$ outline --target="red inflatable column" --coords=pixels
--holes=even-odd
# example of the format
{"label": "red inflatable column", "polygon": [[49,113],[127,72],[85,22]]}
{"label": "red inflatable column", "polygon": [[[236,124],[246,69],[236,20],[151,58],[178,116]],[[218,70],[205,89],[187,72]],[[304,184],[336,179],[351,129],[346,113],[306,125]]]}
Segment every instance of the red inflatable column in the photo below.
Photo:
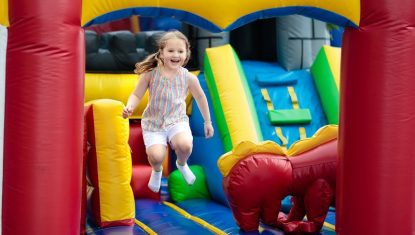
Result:
{"label": "red inflatable column", "polygon": [[4,166],[2,235],[30,234],[37,235],[53,234],[68,235],[79,234],[80,215],[83,123],[83,93],[84,55],[84,34],[80,26],[81,0],[14,0],[9,2],[10,23],[7,52],[4,151]]}
{"label": "red inflatable column", "polygon": [[398,1],[394,0],[361,0],[361,21],[359,29],[347,29],[344,36],[342,54],[340,129],[339,147],[340,155],[337,200],[337,235],[364,235],[415,234],[415,209],[414,205],[415,193],[415,105],[415,1],[411,0]]}

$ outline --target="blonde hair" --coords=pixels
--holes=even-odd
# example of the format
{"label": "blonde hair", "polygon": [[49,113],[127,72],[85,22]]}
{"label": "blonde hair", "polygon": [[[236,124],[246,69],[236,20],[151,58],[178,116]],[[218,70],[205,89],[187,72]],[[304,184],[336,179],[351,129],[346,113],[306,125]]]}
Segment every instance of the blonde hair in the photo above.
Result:
{"label": "blonde hair", "polygon": [[190,44],[187,38],[184,34],[179,31],[175,30],[164,33],[164,35],[159,39],[158,44],[158,48],[160,49],[156,52],[147,56],[145,60],[142,61],[135,64],[135,68],[134,72],[137,74],[140,74],[151,71],[156,67],[161,64],[163,64],[163,62],[160,57],[160,52],[164,49],[166,45],[168,40],[173,39],[180,39],[184,41],[185,43],[186,49],[187,55],[186,53],[186,58],[183,65],[184,66],[186,65],[190,58]]}

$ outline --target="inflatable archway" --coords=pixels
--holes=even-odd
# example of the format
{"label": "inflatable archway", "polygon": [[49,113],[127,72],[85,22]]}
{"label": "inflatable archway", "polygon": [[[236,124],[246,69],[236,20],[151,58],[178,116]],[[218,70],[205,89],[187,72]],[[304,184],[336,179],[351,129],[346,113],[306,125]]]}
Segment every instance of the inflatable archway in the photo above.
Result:
{"label": "inflatable archway", "polygon": [[301,14],[341,25],[359,27],[347,29],[343,40],[340,131],[339,145],[340,156],[337,205],[337,234],[412,234],[415,230],[412,216],[415,212],[412,206],[415,188],[414,183],[412,136],[414,132],[415,121],[411,106],[415,101],[413,94],[415,67],[411,64],[415,57],[415,2],[386,0],[381,2],[373,0],[325,1],[302,0],[277,2],[264,0],[249,4],[238,1],[146,1],[139,3],[130,0],[116,1],[67,1],[13,0],[0,3],[0,24],[9,26],[7,48],[5,109],[2,229],[3,234],[79,234],[82,160],[83,112],[84,40],[82,26],[107,13],[132,14],[136,13],[171,16],[214,31],[229,30],[259,18],[291,14]]}
{"label": "inflatable archway", "polygon": [[100,23],[112,18],[121,18],[128,14],[135,14],[147,16],[151,16],[160,15],[173,17],[182,21],[204,28],[213,32],[232,29],[259,18],[275,17],[277,15],[299,14],[328,21],[340,25],[352,25],[356,26],[359,24],[360,12],[359,0],[353,0],[330,2],[305,0],[283,1],[274,2],[276,1],[262,0],[253,2],[227,1],[216,0],[210,1],[202,1],[190,4],[188,1],[176,1],[170,0],[161,2],[153,0],[143,2],[133,1],[118,1],[107,0],[103,1],[84,1],[82,12],[82,24]]}

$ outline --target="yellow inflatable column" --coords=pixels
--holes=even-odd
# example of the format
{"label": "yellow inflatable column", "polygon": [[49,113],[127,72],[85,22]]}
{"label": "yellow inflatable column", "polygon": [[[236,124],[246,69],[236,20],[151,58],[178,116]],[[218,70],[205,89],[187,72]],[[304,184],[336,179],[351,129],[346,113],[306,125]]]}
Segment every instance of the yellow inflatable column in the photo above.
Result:
{"label": "yellow inflatable column", "polygon": [[100,227],[108,227],[122,225],[130,225],[134,224],[135,210],[133,193],[130,185],[132,170],[132,166],[130,150],[128,143],[129,133],[129,124],[128,119],[123,119],[121,116],[123,106],[122,102],[109,99],[101,99],[86,103],[87,109],[86,120],[89,149],[88,154],[88,167],[92,185],[94,188],[92,202],[95,217]]}
{"label": "yellow inflatable column", "polygon": [[204,64],[206,80],[212,97],[214,112],[225,150],[229,151],[240,142],[245,141],[251,141],[256,143],[263,140],[262,134],[252,96],[244,73],[238,57],[231,46],[229,44],[223,46],[212,48],[208,48],[206,52]]}
{"label": "yellow inflatable column", "polygon": [[6,0],[0,2],[0,25],[6,26],[7,27],[9,26],[8,5],[8,1]]}

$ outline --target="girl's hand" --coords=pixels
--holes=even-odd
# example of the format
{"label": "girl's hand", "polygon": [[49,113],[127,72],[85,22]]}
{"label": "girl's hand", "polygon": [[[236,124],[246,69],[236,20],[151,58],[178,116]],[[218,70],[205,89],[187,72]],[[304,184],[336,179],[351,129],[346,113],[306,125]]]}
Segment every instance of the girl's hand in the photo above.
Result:
{"label": "girl's hand", "polygon": [[210,121],[206,122],[204,122],[204,129],[205,137],[207,138],[211,138],[214,134],[214,128],[213,130],[212,122]]}
{"label": "girl's hand", "polygon": [[131,113],[132,115],[134,109],[129,105],[127,105],[123,108],[122,112],[122,116],[124,119],[130,116],[131,116]]}

